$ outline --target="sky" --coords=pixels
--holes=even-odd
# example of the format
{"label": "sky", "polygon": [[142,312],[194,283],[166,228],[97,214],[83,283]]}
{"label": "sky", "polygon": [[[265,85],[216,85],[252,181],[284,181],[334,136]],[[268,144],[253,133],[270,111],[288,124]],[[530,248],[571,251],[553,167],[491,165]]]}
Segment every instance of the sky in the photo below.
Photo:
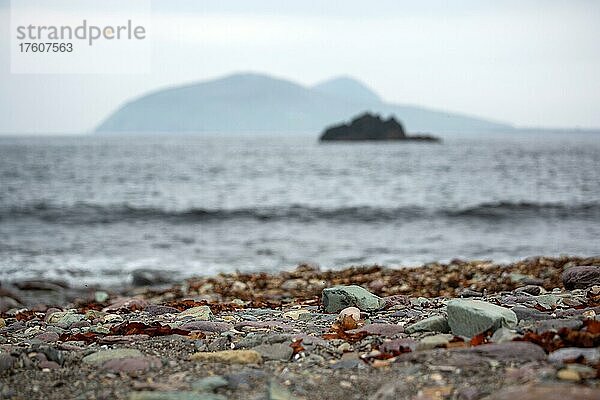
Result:
{"label": "sky", "polygon": [[153,50],[149,72],[120,74],[12,74],[10,67],[10,0],[0,0],[0,134],[72,134],[89,132],[122,103],[155,89],[211,79],[236,72],[260,72],[310,85],[338,75],[351,76],[365,83],[389,102],[415,105],[478,116],[523,127],[600,128],[600,1],[588,0],[493,0],[419,1],[382,0],[368,3],[356,0],[336,1],[309,0],[269,1],[238,0],[218,1],[190,0],[152,0],[152,25],[147,32]]}

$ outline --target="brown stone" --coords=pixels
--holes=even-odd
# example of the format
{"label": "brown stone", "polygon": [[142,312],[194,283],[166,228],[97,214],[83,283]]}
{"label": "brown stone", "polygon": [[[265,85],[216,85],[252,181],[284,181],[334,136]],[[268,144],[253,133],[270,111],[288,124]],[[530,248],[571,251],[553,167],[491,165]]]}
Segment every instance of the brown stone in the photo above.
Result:
{"label": "brown stone", "polygon": [[565,288],[569,290],[576,289],[584,289],[596,285],[600,285],[600,266],[576,266],[570,268],[563,272],[562,277],[562,281]]}

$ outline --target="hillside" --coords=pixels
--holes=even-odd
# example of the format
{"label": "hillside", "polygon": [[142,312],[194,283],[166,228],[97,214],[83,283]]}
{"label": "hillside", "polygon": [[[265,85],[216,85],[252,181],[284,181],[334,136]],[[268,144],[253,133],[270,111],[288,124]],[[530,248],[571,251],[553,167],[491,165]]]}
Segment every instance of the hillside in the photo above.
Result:
{"label": "hillside", "polygon": [[311,87],[306,87],[293,82],[259,74],[233,74],[219,79],[165,89],[147,94],[126,103],[106,118],[95,130],[100,133],[131,132],[168,132],[253,133],[320,133],[324,127],[346,120],[353,115],[368,111],[385,115],[393,115],[401,121],[409,132],[428,132],[435,133],[509,131],[513,129],[510,125],[498,123],[479,118],[428,109],[416,106],[391,104],[382,101],[378,95],[361,83],[349,77],[336,78]]}

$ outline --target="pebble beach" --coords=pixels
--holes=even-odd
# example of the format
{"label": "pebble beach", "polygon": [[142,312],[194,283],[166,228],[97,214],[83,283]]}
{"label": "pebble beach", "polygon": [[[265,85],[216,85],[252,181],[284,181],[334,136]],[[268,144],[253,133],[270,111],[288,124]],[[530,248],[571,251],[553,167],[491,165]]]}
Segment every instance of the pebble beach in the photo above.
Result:
{"label": "pebble beach", "polygon": [[453,260],[447,264],[433,263],[414,268],[392,269],[376,265],[324,271],[313,265],[301,265],[293,270],[276,273],[234,273],[192,278],[177,282],[115,288],[74,288],[48,281],[3,282],[0,292],[0,399],[128,399],[132,400],[235,399],[461,399],[600,399],[600,258],[536,257],[509,264],[480,261]]}

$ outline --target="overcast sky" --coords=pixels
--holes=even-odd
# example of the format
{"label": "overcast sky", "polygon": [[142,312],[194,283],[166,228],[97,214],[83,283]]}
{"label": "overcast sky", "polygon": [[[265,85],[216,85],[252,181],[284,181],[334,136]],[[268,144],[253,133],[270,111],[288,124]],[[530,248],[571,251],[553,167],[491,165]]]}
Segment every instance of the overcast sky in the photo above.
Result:
{"label": "overcast sky", "polygon": [[349,75],[363,81],[389,102],[411,104],[474,115],[523,126],[570,127],[600,127],[600,1],[589,0],[489,1],[482,0],[466,1],[321,1],[253,1],[153,0],[153,21],[148,33],[154,52],[150,74],[126,75],[31,75],[10,73],[10,4],[8,0],[0,0],[0,133],[75,133],[90,131],[109,113],[126,100],[157,88],[214,78],[226,74],[243,71],[263,72],[309,85],[339,75]]}

